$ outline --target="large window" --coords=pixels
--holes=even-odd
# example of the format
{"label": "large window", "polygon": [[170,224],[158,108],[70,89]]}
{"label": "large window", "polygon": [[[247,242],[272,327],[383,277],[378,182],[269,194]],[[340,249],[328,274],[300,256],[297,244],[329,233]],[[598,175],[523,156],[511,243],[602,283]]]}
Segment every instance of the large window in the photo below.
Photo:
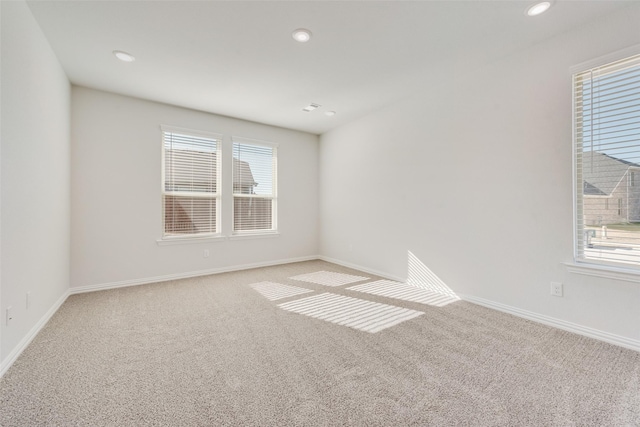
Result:
{"label": "large window", "polygon": [[220,150],[221,136],[186,130],[162,127],[163,143],[163,183],[164,237],[169,238],[213,235],[219,233],[220,167]]}
{"label": "large window", "polygon": [[233,230],[236,234],[276,231],[277,226],[276,218],[277,172],[277,150],[274,144],[242,139],[234,136],[233,141],[233,197],[234,201],[233,218]]}
{"label": "large window", "polygon": [[[640,186],[636,185],[636,173],[640,172],[640,55],[627,58],[574,74],[574,118],[576,219],[576,260],[640,268]],[[609,209],[609,199],[612,203],[613,209]]]}

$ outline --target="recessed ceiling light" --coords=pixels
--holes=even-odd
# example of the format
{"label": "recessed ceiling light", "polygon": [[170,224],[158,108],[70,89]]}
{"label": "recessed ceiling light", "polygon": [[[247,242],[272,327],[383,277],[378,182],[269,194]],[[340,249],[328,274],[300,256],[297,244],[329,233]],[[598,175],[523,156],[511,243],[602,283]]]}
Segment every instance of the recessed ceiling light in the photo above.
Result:
{"label": "recessed ceiling light", "polygon": [[135,57],[132,55],[126,52],[122,51],[114,50],[113,53],[118,59],[124,62],[131,62],[135,61]]}
{"label": "recessed ceiling light", "polygon": [[321,106],[318,104],[312,103],[306,107],[303,108],[303,111],[308,112],[310,112],[316,109]]}
{"label": "recessed ceiling light", "polygon": [[535,16],[539,15],[548,10],[551,6],[551,2],[547,1],[545,1],[536,4],[528,8],[526,12],[528,16]]}
{"label": "recessed ceiling light", "polygon": [[302,28],[293,31],[292,36],[296,41],[303,43],[308,42],[310,39],[312,34],[309,30]]}
{"label": "recessed ceiling light", "polygon": [[337,113],[334,111],[328,111],[324,113],[326,114],[325,115],[330,117],[335,115]]}

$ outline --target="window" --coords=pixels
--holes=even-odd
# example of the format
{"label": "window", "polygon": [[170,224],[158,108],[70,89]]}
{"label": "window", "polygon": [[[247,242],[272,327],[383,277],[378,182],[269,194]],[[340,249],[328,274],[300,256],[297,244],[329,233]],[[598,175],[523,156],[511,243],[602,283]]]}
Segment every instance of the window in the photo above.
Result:
{"label": "window", "polygon": [[618,216],[621,216],[622,214],[622,199],[618,199]]}
{"label": "window", "polygon": [[[640,187],[635,185],[634,169],[640,166],[640,54],[574,74],[574,124],[576,203],[576,225],[575,252],[576,260],[634,267],[640,267]],[[609,203],[601,204],[602,197],[615,198],[617,202],[617,209],[607,210]]]}
{"label": "window", "polygon": [[233,141],[233,197],[234,201],[233,218],[233,230],[235,234],[241,234],[274,231],[276,230],[277,160],[277,149],[275,144],[242,139],[234,136]]}
{"label": "window", "polygon": [[187,237],[200,237],[219,233],[220,167],[220,150],[221,136],[212,134],[162,127],[163,151],[162,173],[163,177],[163,198],[164,238]]}

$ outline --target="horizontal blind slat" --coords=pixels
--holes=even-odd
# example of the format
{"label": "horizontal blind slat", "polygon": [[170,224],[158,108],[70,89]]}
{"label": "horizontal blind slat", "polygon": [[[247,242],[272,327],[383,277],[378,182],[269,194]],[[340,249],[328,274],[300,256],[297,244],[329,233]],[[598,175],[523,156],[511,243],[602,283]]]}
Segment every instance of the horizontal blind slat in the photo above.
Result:
{"label": "horizontal blind slat", "polygon": [[582,258],[634,265],[640,267],[640,54],[621,61],[615,62],[574,75],[575,142],[576,146],[575,171],[577,189],[576,196],[576,255]]}
{"label": "horizontal blind slat", "polygon": [[274,230],[275,226],[276,162],[276,151],[275,147],[233,141],[233,169],[232,173],[233,181],[234,207],[233,228],[235,232],[259,231]]}
{"label": "horizontal blind slat", "polygon": [[213,234],[218,232],[218,186],[219,176],[220,142],[219,138],[213,138],[163,131],[164,160],[163,164],[164,186],[164,228],[166,236],[177,235]]}

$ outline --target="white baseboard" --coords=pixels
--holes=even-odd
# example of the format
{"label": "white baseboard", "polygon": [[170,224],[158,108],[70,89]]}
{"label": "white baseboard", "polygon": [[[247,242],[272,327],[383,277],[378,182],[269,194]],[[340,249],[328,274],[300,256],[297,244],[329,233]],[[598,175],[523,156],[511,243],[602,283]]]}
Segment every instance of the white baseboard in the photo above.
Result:
{"label": "white baseboard", "polygon": [[387,273],[376,270],[366,267],[347,262],[332,258],[320,255],[316,258],[324,261],[350,268],[381,277],[392,280],[400,282],[406,282],[406,278],[402,278],[398,276],[391,275]]}
{"label": "white baseboard", "polygon": [[65,301],[69,295],[69,290],[67,290],[53,305],[33,327],[4,360],[0,364],[0,379],[12,365],[19,356],[51,318]]}
{"label": "white baseboard", "polygon": [[613,334],[559,319],[499,303],[468,295],[459,295],[463,300],[512,315],[574,333],[640,352],[640,341]]}
{"label": "white baseboard", "polygon": [[5,359],[0,364],[0,378],[1,378],[49,320],[66,300],[69,295],[145,284],[213,274],[263,267],[307,261],[320,259],[315,255],[313,256],[303,257],[248,264],[205,270],[139,279],[116,282],[72,288],[66,291],[18,344]]}
{"label": "white baseboard", "polygon": [[[132,286],[199,276],[278,265],[314,260],[318,259],[396,281],[405,282],[404,278],[358,265],[323,256],[302,257],[234,266],[154,277],[72,288],[65,292],[0,364],[0,379],[29,344],[65,301],[69,295],[123,287]],[[463,300],[540,323],[630,349],[640,352],[640,341],[624,337],[529,311],[468,295],[459,295]]]}
{"label": "white baseboard", "polygon": [[[489,308],[529,320],[581,335],[640,352],[640,340],[636,340],[613,334],[559,319],[495,302],[488,300],[468,295],[457,295],[463,300]],[[336,264],[396,281],[405,282],[406,278],[401,278],[390,274],[321,255],[319,259]]]}
{"label": "white baseboard", "polygon": [[76,287],[70,288],[70,295],[76,294],[133,286],[181,279],[222,273],[264,267],[293,263],[320,259],[317,255],[304,257],[294,258],[263,262],[210,269],[152,277],[99,284]]}

